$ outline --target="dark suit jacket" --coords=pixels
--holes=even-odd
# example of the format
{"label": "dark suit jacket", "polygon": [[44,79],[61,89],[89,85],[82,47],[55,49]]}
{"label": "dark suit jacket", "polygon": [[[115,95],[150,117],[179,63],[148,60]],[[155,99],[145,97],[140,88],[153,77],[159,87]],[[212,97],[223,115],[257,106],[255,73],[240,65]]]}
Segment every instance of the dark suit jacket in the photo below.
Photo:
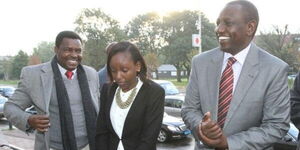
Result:
{"label": "dark suit jacket", "polygon": [[[158,85],[152,81],[144,82],[135,99],[130,109],[126,118],[121,139],[125,150],[156,150],[156,141],[160,130],[163,117],[164,105],[164,98],[165,94],[163,88]],[[96,138],[96,149],[101,150],[116,150],[120,140],[118,136],[115,132],[111,123],[110,116],[110,111],[115,92],[117,88],[117,84],[111,84],[113,85],[105,84],[101,90],[101,94],[100,101],[101,101],[100,110],[97,121]]]}
{"label": "dark suit jacket", "polygon": [[104,66],[104,67],[100,69],[98,73],[99,77],[100,90],[100,92],[102,88],[105,83],[109,83],[109,78],[107,74],[107,65]]}
{"label": "dark suit jacket", "polygon": [[[299,76],[300,72],[299,71],[295,79],[293,87],[291,90],[290,94],[291,108],[291,120],[298,129],[300,129],[300,80]],[[297,149],[298,150],[300,150],[300,143],[299,143]],[[300,133],[298,135],[298,141],[299,141],[299,137]]]}

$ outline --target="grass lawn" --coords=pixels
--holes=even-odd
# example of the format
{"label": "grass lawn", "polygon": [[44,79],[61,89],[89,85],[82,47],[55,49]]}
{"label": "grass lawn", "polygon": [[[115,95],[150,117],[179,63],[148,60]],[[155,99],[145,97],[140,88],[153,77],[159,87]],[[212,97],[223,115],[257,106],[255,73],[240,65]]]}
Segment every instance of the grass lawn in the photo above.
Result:
{"label": "grass lawn", "polygon": [[17,85],[19,81],[20,80],[0,80],[0,84],[3,85]]}

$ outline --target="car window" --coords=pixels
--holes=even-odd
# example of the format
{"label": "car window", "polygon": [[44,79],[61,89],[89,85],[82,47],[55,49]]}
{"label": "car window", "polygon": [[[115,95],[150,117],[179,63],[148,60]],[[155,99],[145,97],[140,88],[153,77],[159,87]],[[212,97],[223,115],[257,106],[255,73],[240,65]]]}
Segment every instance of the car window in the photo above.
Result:
{"label": "car window", "polygon": [[179,100],[174,100],[174,107],[177,108],[181,108],[182,106],[183,101]]}
{"label": "car window", "polygon": [[182,106],[183,101],[176,99],[165,99],[165,106],[176,108],[181,108]]}
{"label": "car window", "polygon": [[164,88],[166,96],[167,95],[172,95],[179,94],[179,90],[175,87],[176,86],[171,83],[167,83],[169,82],[165,83],[160,83],[160,85]]}
{"label": "car window", "polygon": [[172,107],[174,107],[173,104],[172,100],[170,99],[165,99],[165,106]]}

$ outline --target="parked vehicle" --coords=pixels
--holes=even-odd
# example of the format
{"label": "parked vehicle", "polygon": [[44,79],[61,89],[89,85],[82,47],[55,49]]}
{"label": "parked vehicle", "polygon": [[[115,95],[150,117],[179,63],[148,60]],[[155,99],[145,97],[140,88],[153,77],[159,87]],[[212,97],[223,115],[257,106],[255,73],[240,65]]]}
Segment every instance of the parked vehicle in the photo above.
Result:
{"label": "parked vehicle", "polygon": [[3,110],[4,104],[7,100],[7,98],[3,96],[0,95],[0,119],[4,117]]}
{"label": "parked vehicle", "polygon": [[185,138],[190,134],[191,134],[191,132],[186,126],[182,120],[178,118],[170,116],[166,113],[164,113],[164,116],[162,125],[158,138],[157,137],[158,142],[166,142],[170,140],[176,139],[180,139]]}
{"label": "parked vehicle", "polygon": [[162,87],[163,87],[165,91],[165,95],[174,95],[179,94],[179,91],[173,83],[169,81],[165,80],[152,80],[157,83]]}
{"label": "parked vehicle", "polygon": [[178,117],[182,118],[181,117],[181,111],[182,105],[184,101],[184,95],[166,95],[165,98],[165,112],[171,116]]}
{"label": "parked vehicle", "polygon": [[15,88],[10,86],[0,86],[0,94],[5,97],[9,97],[8,98],[12,96],[15,90]]}

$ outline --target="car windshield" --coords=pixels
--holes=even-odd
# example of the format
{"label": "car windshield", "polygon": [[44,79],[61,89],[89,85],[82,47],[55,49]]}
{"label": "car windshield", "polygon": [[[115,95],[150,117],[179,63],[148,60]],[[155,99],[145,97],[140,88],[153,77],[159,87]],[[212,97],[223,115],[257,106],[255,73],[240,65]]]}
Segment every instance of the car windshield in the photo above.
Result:
{"label": "car windshield", "polygon": [[179,92],[177,88],[171,83],[160,83],[160,85],[164,88],[166,95],[172,95],[179,94]]}

